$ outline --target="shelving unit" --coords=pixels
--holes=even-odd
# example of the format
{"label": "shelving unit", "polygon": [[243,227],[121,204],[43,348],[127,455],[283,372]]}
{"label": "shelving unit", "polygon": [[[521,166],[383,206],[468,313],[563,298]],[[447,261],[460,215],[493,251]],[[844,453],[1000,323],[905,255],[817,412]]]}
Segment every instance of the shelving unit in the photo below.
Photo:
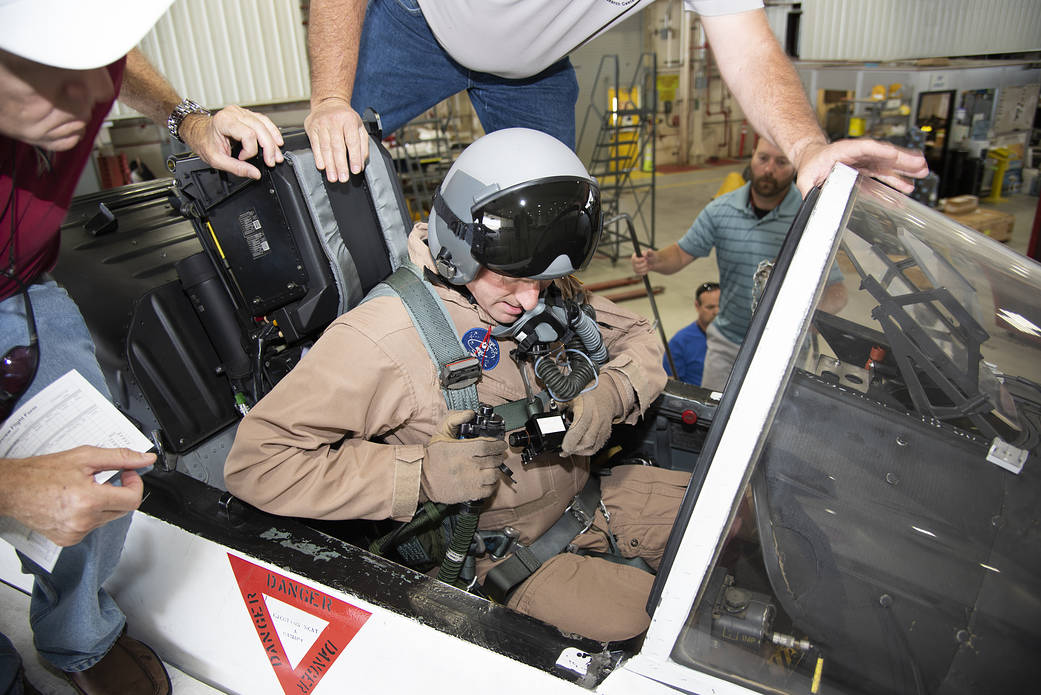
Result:
{"label": "shelving unit", "polygon": [[446,99],[386,137],[384,143],[394,159],[410,214],[414,221],[426,221],[429,214],[433,193],[441,182],[457,156],[467,146],[484,133],[466,92],[462,92]]}
{"label": "shelving unit", "polygon": [[[883,99],[847,99],[840,102],[846,106],[844,133],[851,137],[866,136],[879,139],[886,139],[906,136],[912,112],[910,98],[894,97]],[[862,124],[857,128],[857,118]]]}
{"label": "shelving unit", "polygon": [[417,222],[426,220],[429,215],[433,193],[444,177],[451,165],[456,148],[444,119],[415,119],[394,133],[387,147],[395,162],[411,218]]}

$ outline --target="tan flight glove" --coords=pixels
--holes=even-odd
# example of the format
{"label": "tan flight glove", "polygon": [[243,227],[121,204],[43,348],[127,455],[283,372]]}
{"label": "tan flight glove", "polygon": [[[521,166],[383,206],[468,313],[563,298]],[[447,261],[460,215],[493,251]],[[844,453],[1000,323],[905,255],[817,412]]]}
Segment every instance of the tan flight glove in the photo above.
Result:
{"label": "tan flight glove", "polygon": [[508,447],[506,441],[485,437],[458,439],[460,425],[475,418],[474,410],[449,411],[439,426],[439,431],[432,436],[427,446],[422,464],[420,488],[429,500],[448,504],[485,499],[493,493],[500,476],[498,465],[503,462]]}
{"label": "tan flight glove", "polygon": [[571,411],[571,424],[561,443],[562,455],[583,455],[590,456],[598,452],[608,440],[614,419],[623,417],[624,405],[613,380],[601,375],[599,385],[591,391],[581,394],[567,404],[566,409]]}

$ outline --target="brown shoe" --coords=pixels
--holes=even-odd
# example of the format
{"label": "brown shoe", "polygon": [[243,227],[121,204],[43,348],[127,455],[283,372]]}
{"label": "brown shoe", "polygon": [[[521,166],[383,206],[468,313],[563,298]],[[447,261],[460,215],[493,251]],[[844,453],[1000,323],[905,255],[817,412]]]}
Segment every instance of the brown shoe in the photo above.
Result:
{"label": "brown shoe", "polygon": [[83,671],[75,672],[65,672],[66,677],[81,695],[169,695],[172,691],[169,677],[163,664],[151,648],[127,635],[125,628],[107,654],[93,666]]}

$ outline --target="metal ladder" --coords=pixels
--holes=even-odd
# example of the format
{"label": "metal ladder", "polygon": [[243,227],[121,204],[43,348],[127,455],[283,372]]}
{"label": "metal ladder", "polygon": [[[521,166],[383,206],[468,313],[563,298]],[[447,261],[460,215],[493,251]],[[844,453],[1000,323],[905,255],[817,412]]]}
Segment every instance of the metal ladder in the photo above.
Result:
{"label": "metal ladder", "polygon": [[[653,248],[655,235],[655,119],[657,107],[657,77],[656,54],[644,53],[640,58],[627,85],[619,82],[619,56],[615,54],[601,56],[594,84],[609,84],[601,103],[595,91],[591,97],[584,116],[577,141],[580,150],[595,126],[591,150],[586,169],[600,184],[602,205],[605,219],[610,220],[625,212],[636,221],[643,244]],[[621,256],[621,245],[630,243],[630,234],[617,221],[605,225],[598,250],[616,264]]]}

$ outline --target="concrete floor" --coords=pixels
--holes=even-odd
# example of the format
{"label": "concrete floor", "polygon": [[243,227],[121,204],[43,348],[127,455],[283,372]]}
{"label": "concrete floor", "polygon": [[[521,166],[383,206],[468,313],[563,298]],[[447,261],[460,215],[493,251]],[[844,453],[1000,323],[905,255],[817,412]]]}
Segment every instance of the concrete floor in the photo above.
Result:
{"label": "concrete floor", "polygon": [[[712,198],[728,172],[744,170],[744,162],[677,173],[659,174],[656,181],[656,246],[660,248],[679,239],[697,214]],[[0,625],[21,653],[31,680],[44,694],[64,695],[75,692],[61,677],[42,663],[33,650],[28,622],[28,597],[21,591],[0,583]],[[700,283],[719,279],[714,255],[696,260],[688,267],[672,276],[652,275],[652,284],[665,290],[655,297],[661,320],[668,337],[694,320],[692,289]],[[1009,246],[1020,253],[1025,253],[1037,204],[1037,197],[1015,195],[996,209],[1012,213],[1016,219]],[[621,257],[616,263],[603,256],[595,258],[580,278],[587,283],[595,283],[633,276],[627,258],[633,249],[628,242],[621,246]],[[208,695],[219,692],[170,667],[176,695]],[[623,302],[624,306],[653,320],[650,302],[644,297]],[[642,282],[605,292],[610,293],[645,288]]]}

